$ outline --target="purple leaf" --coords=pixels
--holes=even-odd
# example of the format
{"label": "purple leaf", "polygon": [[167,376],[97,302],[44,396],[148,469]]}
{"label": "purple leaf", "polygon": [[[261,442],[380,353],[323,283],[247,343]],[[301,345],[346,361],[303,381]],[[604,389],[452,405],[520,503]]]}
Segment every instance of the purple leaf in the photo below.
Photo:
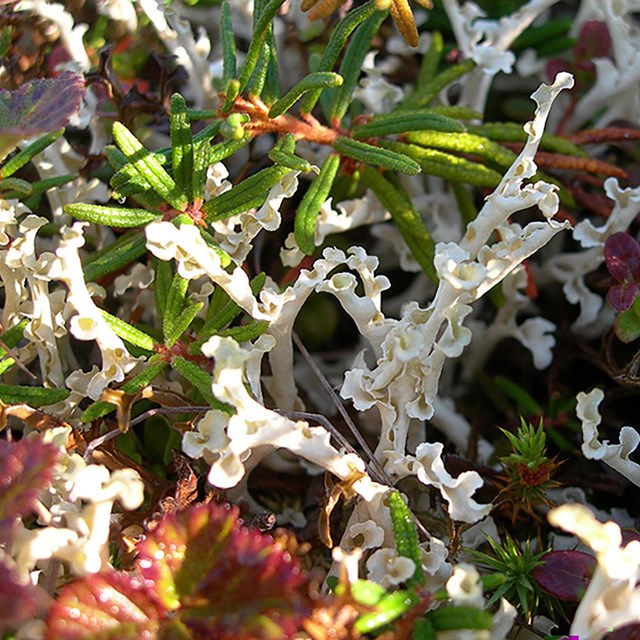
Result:
{"label": "purple leaf", "polygon": [[19,581],[12,570],[4,561],[0,558],[0,635],[17,628],[37,614],[38,606],[38,589],[30,583],[24,584]]}
{"label": "purple leaf", "polygon": [[616,629],[612,632],[605,636],[605,640],[640,640],[640,623],[632,623]]}
{"label": "purple leaf", "polygon": [[92,575],[75,581],[63,588],[47,615],[47,640],[138,640],[143,637],[151,640],[157,637],[161,623],[160,619],[164,612],[150,594],[148,586],[143,580],[133,574],[111,571]]}
{"label": "purple leaf", "polygon": [[300,616],[306,613],[308,605],[307,586],[298,563],[278,547],[269,536],[243,527],[238,519],[238,509],[212,504],[195,507],[163,518],[145,540],[138,545],[138,569],[145,579],[155,584],[158,596],[168,609],[180,608],[176,615],[191,631],[194,638],[216,638],[220,640],[245,638],[260,639],[275,638],[279,640],[291,637],[297,630]]}
{"label": "purple leaf", "polygon": [[55,78],[34,80],[26,83],[18,89],[12,91],[0,90],[0,135],[18,139],[27,138],[57,130],[65,126],[71,117],[79,110],[84,91],[84,78],[79,75],[68,71]]}
{"label": "purple leaf", "polygon": [[11,442],[0,440],[0,542],[6,540],[16,518],[24,516],[30,513],[39,494],[49,484],[58,456],[58,450],[56,446],[42,442],[39,438],[34,438]]}
{"label": "purple leaf", "polygon": [[603,58],[609,55],[611,47],[611,38],[606,23],[598,21],[592,20],[584,23],[576,44],[573,49],[574,56],[577,61],[590,61],[596,58]]}
{"label": "purple leaf", "polygon": [[631,307],[638,293],[639,286],[634,282],[627,282],[620,284],[611,286],[607,294],[607,299],[610,305],[614,308],[616,312],[623,312]]}
{"label": "purple leaf", "polygon": [[615,233],[608,237],[605,243],[604,250],[604,255],[607,268],[614,279],[621,283],[640,281],[640,245],[628,233]]}
{"label": "purple leaf", "polygon": [[579,601],[587,587],[597,564],[596,559],[589,554],[578,551],[551,551],[542,558],[543,563],[533,570],[533,578],[544,591],[561,600]]}

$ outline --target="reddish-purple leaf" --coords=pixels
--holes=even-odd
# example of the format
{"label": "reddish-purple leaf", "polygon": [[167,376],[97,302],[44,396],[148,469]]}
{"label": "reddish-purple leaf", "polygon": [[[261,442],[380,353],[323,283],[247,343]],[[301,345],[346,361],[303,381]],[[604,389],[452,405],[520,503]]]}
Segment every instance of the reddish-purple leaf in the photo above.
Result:
{"label": "reddish-purple leaf", "polygon": [[609,55],[611,47],[611,38],[606,23],[598,21],[592,20],[584,23],[579,35],[578,40],[573,49],[574,56],[577,61],[585,60],[590,61],[596,58],[603,58]]}
{"label": "reddish-purple leaf", "polygon": [[615,233],[608,237],[605,243],[604,250],[604,255],[607,268],[614,279],[621,283],[628,282],[640,281],[640,244],[627,233]]}
{"label": "reddish-purple leaf", "polygon": [[605,640],[640,640],[640,623],[632,623],[616,629],[612,632],[605,636]]}
{"label": "reddish-purple leaf", "polygon": [[533,570],[533,578],[544,591],[562,600],[579,601],[587,587],[595,569],[597,562],[595,558],[589,554],[578,551],[551,551],[542,558],[543,563]]}
{"label": "reddish-purple leaf", "polygon": [[631,307],[638,293],[639,287],[635,282],[626,282],[624,283],[611,286],[607,294],[607,299],[609,303],[615,310],[615,311],[620,313],[625,311]]}
{"label": "reddish-purple leaf", "polygon": [[30,583],[25,584],[19,581],[12,570],[4,561],[0,558],[0,636],[8,631],[15,630],[25,622],[36,615],[38,608],[38,589]]}
{"label": "reddish-purple leaf", "polygon": [[45,640],[138,640],[142,638],[152,640],[157,637],[161,623],[160,619],[164,613],[150,593],[149,585],[142,579],[133,574],[111,571],[93,575],[74,581],[64,588],[47,614]]}
{"label": "reddish-purple leaf", "polygon": [[54,78],[32,80],[26,83],[18,89],[12,91],[0,90],[0,135],[19,138],[27,138],[57,130],[65,126],[71,117],[79,110],[84,91],[84,79],[80,75],[67,71]]}
{"label": "reddish-purple leaf", "polygon": [[144,578],[157,585],[157,594],[166,608],[180,609],[175,613],[196,638],[225,638],[282,639],[291,637],[297,630],[300,616],[306,613],[308,605],[307,586],[298,563],[274,544],[271,537],[243,527],[238,519],[238,509],[212,504],[195,507],[164,517],[144,541],[139,544],[137,566]]}
{"label": "reddish-purple leaf", "polygon": [[50,482],[55,464],[58,458],[58,450],[56,446],[42,442],[39,438],[34,438],[11,442],[0,440],[0,542],[6,539],[15,519],[30,513],[39,494]]}

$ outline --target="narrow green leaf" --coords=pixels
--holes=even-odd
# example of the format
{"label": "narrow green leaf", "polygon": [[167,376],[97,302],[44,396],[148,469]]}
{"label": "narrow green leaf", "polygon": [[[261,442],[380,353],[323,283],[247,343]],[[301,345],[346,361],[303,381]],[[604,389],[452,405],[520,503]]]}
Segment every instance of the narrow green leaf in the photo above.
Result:
{"label": "narrow green leaf", "polygon": [[11,193],[12,191],[20,194],[20,196],[30,195],[33,191],[32,186],[28,181],[17,178],[7,178],[3,179],[0,179],[0,191]]}
{"label": "narrow green leaf", "polygon": [[[289,145],[285,145],[277,143],[269,152],[268,155],[269,159],[276,164],[294,170],[306,173],[310,172],[313,167],[308,161],[293,153],[293,145],[289,151],[288,149]],[[293,142],[293,136],[287,134],[287,139],[290,138]],[[279,142],[286,136],[284,136],[277,141]]]}
{"label": "narrow green leaf", "polygon": [[205,304],[201,302],[192,301],[187,303],[181,313],[176,317],[169,330],[165,331],[165,345],[169,347],[173,346],[182,336]]}
{"label": "narrow green leaf", "polygon": [[0,400],[6,404],[14,405],[17,404],[26,404],[36,408],[41,406],[50,405],[64,400],[69,396],[70,391],[66,389],[54,389],[32,386],[12,385],[0,384]]}
{"label": "narrow green leaf", "polygon": [[500,173],[482,164],[474,162],[465,158],[434,149],[391,141],[384,141],[380,143],[386,148],[392,149],[410,156],[418,162],[425,174],[438,176],[454,182],[463,182],[474,186],[489,187],[495,187],[499,184],[502,177]]}
{"label": "narrow green leaf", "polygon": [[398,171],[410,175],[414,175],[421,172],[421,168],[418,162],[406,155],[389,149],[371,145],[366,143],[341,136],[338,136],[333,144],[333,148],[341,154],[359,161],[393,171]]}
{"label": "narrow green leaf", "polygon": [[[133,395],[150,384],[169,364],[158,354],[154,354],[147,362],[143,370],[120,387],[120,390],[127,394]],[[97,401],[88,407],[82,414],[80,418],[82,422],[90,422],[116,410],[116,405],[112,403],[104,401]]]}
{"label": "narrow green leaf", "polygon": [[261,97],[265,83],[271,57],[271,49],[265,39],[259,56],[253,72],[245,87],[245,93],[252,98]]}
{"label": "narrow green leaf", "polygon": [[154,257],[154,269],[155,273],[154,282],[154,294],[157,314],[160,320],[164,320],[168,297],[171,286],[173,275],[172,267],[170,261],[162,261]]}
{"label": "narrow green leaf", "polygon": [[426,130],[453,133],[465,132],[465,127],[455,119],[424,110],[415,111],[403,110],[386,114],[374,116],[372,120],[366,123],[353,127],[352,134],[357,138],[364,138],[406,133]]}
{"label": "narrow green leaf", "polygon": [[362,70],[365,56],[369,52],[373,38],[388,13],[384,12],[375,12],[364,20],[356,30],[346,52],[339,72],[344,81],[341,86],[330,91],[330,106],[329,119],[331,123],[341,122],[353,100],[353,94]]}
{"label": "narrow green leaf", "polygon": [[[68,183],[76,179],[77,175],[66,174],[68,175],[56,176],[31,183],[31,189],[28,201],[24,203],[32,210],[37,209],[38,203],[41,195],[50,189],[58,187]],[[9,191],[4,194],[5,199],[17,198],[21,196],[13,191]],[[32,203],[36,203],[32,208]]]}
{"label": "narrow green leaf", "polygon": [[521,51],[528,48],[537,48],[538,46],[547,44],[550,40],[554,40],[566,34],[572,28],[574,21],[570,18],[561,17],[543,21],[545,23],[538,26],[532,26],[528,28],[516,38],[511,47],[512,52]]}
{"label": "narrow green leaf", "polygon": [[113,227],[122,228],[131,228],[143,226],[163,215],[160,211],[153,212],[142,209],[133,209],[118,207],[97,205],[81,203],[73,203],[64,206],[64,212],[69,215],[81,220]]}
{"label": "narrow green leaf", "polygon": [[418,108],[429,104],[436,96],[443,89],[459,78],[473,70],[477,65],[470,57],[462,62],[452,66],[439,73],[435,78],[417,89],[403,104],[406,104],[407,108]]}
{"label": "narrow green leaf", "polygon": [[256,66],[270,27],[274,18],[284,1],[285,0],[269,0],[266,4],[255,24],[255,26],[245,60],[239,75],[240,91],[244,89]]}
{"label": "narrow green leaf", "polygon": [[459,153],[475,155],[501,167],[507,168],[511,166],[516,158],[516,154],[497,143],[485,137],[470,133],[459,133],[455,134],[436,131],[416,131],[406,134],[407,141],[424,147],[434,148],[446,151],[453,151]]}
{"label": "narrow green leaf", "polygon": [[[488,122],[478,126],[471,126],[468,128],[470,133],[474,133],[494,141],[515,142],[519,142],[523,144],[527,142],[528,136],[521,124],[513,122]],[[587,157],[587,153],[579,146],[562,137],[547,133],[543,133],[540,145],[541,148],[553,152],[580,157]]]}
{"label": "narrow green leaf", "polygon": [[224,1],[222,5],[220,28],[220,40],[222,48],[223,72],[223,86],[227,86],[229,81],[236,78],[236,46],[233,28],[231,20],[231,11],[229,2]]}
{"label": "narrow green leaf", "polygon": [[412,631],[411,640],[437,640],[437,633],[431,622],[427,618],[422,618],[415,621]]}
{"label": "narrow green leaf", "polygon": [[178,92],[171,96],[170,113],[170,130],[172,153],[172,161],[173,175],[178,188],[184,193],[190,202],[192,198],[193,150],[193,143],[190,124],[185,100]]}
{"label": "narrow green leaf", "polygon": [[[24,319],[4,332],[1,337],[5,345],[11,349],[17,346],[17,345],[23,337],[23,333],[29,321],[28,319]],[[15,364],[15,361],[4,348],[0,346],[0,375],[4,374],[9,369]]]}
{"label": "narrow green leaf", "polygon": [[466,225],[476,218],[478,212],[474,202],[473,197],[470,191],[466,186],[459,182],[451,182],[451,188],[459,208],[463,222]]}
{"label": "narrow green leaf", "polygon": [[208,223],[226,218],[241,212],[247,211],[252,208],[261,206],[267,199],[270,189],[283,179],[290,170],[286,167],[274,166],[266,168],[247,178],[228,191],[205,203],[202,208],[206,215],[206,219]]}
{"label": "narrow green leaf", "polygon": [[43,135],[36,140],[19,151],[0,168],[0,178],[6,178],[10,176],[25,165],[59,138],[64,133],[64,127],[56,131]]}
{"label": "narrow green leaf", "polygon": [[431,39],[429,49],[423,57],[416,85],[419,88],[431,82],[436,76],[444,50],[444,40],[442,34],[438,31],[431,32]]}
{"label": "narrow green leaf", "polygon": [[413,205],[408,195],[403,190],[396,187],[384,176],[369,167],[365,167],[363,174],[363,183],[372,190],[383,205],[389,212],[414,257],[428,277],[436,284],[438,280],[433,263],[435,252],[435,244],[422,218]]}
{"label": "narrow green leaf", "polygon": [[340,166],[340,156],[331,153],[324,161],[319,174],[311,184],[302,199],[296,213],[294,225],[294,233],[297,245],[305,254],[310,255],[315,251],[315,226],[320,208],[327,198]]}
{"label": "narrow green leaf", "polygon": [[[314,70],[319,72],[326,71],[330,71],[334,66],[351,33],[366,19],[376,11],[374,0],[371,0],[360,7],[349,12],[337,25],[332,32],[321,58],[318,67]],[[301,114],[307,114],[311,112],[315,106],[322,92],[322,88],[311,91],[304,96],[301,102],[299,110]]]}
{"label": "narrow green leaf", "polygon": [[417,528],[412,514],[401,495],[399,491],[391,490],[385,498],[385,503],[389,508],[397,551],[397,555],[408,558],[414,562],[415,568],[414,574],[405,583],[407,587],[412,588],[425,585],[425,579],[422,564]]}
{"label": "narrow green leaf", "polygon": [[211,147],[208,140],[195,146],[194,153],[192,182],[191,191],[194,204],[199,204],[203,201],[206,188],[207,174],[208,169],[211,164],[210,159]]}
{"label": "narrow green leaf", "polygon": [[241,140],[226,140],[211,147],[209,150],[208,166],[215,163],[220,162],[234,154],[240,149],[248,144],[252,137],[251,133],[247,132]]}
{"label": "narrow green leaf", "polygon": [[419,603],[419,597],[414,591],[403,591],[399,590],[389,594],[382,598],[377,604],[374,612],[362,615],[356,621],[353,626],[355,630],[361,633],[369,633],[374,631],[398,618]]}
{"label": "narrow green leaf", "polygon": [[266,42],[270,51],[269,60],[266,73],[264,85],[261,95],[262,100],[268,107],[279,99],[281,95],[281,90],[279,74],[278,54],[277,50],[275,37],[272,28],[268,35]]}
{"label": "narrow green leaf", "polygon": [[480,112],[470,108],[456,105],[437,105],[429,107],[429,112],[460,120],[482,120],[484,115]]}
{"label": "narrow green leaf", "polygon": [[321,90],[327,88],[342,86],[344,80],[339,74],[331,72],[316,72],[310,74],[296,84],[279,100],[271,106],[269,113],[269,118],[275,118],[283,114],[291,108],[305,93],[316,89]]}
{"label": "narrow green leaf", "polygon": [[[192,355],[196,355],[200,353],[201,346],[213,335],[218,334],[236,318],[243,310],[232,300],[220,286],[214,293],[210,305],[213,315],[206,322],[198,333],[198,339],[191,345],[189,350]],[[252,292],[256,297],[266,282],[266,276],[263,272],[252,279],[250,284]],[[220,294],[220,301],[216,304],[216,294]]]}
{"label": "narrow green leaf", "polygon": [[231,111],[234,105],[236,99],[240,93],[241,88],[240,81],[236,79],[230,79],[226,85],[224,93],[225,95],[225,99],[222,107],[220,111],[223,115]]}
{"label": "narrow green leaf", "polygon": [[493,619],[490,612],[477,609],[472,607],[458,606],[447,606],[429,612],[426,617],[431,623],[436,631],[449,631],[466,629],[481,630],[490,629],[493,623]]}
{"label": "narrow green leaf", "polygon": [[261,321],[253,320],[245,325],[237,327],[233,327],[219,332],[218,335],[225,337],[231,337],[239,343],[248,342],[258,337],[266,332],[269,327],[269,321]]}
{"label": "narrow green leaf", "polygon": [[199,109],[187,108],[187,115],[190,120],[207,120],[218,117],[218,109]]}
{"label": "narrow green leaf", "polygon": [[174,273],[168,293],[164,310],[163,327],[163,335],[166,340],[169,333],[172,331],[174,324],[185,307],[186,303],[186,296],[189,284],[189,280],[182,278],[178,273]]}
{"label": "narrow green leaf", "polygon": [[196,388],[205,400],[212,407],[226,412],[231,415],[234,411],[230,406],[217,400],[213,394],[211,389],[212,385],[212,376],[194,363],[185,359],[181,356],[177,356],[172,361],[172,366],[187,380]]}
{"label": "narrow green leaf", "polygon": [[106,249],[90,256],[83,269],[84,277],[87,282],[94,281],[108,274],[118,270],[124,267],[146,253],[146,237],[143,233],[136,231],[124,235]]}
{"label": "narrow green leaf", "polygon": [[113,135],[117,145],[128,159],[135,167],[140,174],[144,176],[151,188],[175,208],[181,211],[185,209],[188,203],[188,199],[153,154],[149,152],[129,130],[119,122],[115,122],[112,129]]}
{"label": "narrow green leaf", "polygon": [[103,317],[112,330],[122,339],[136,346],[149,351],[153,351],[155,344],[154,339],[146,333],[138,329],[120,318],[116,317],[104,310],[100,310]]}

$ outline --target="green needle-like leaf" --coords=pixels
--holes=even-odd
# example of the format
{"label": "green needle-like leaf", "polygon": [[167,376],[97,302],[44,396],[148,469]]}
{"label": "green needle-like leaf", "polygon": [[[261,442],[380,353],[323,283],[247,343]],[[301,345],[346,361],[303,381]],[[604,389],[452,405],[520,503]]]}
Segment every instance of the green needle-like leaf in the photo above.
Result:
{"label": "green needle-like leaf", "polygon": [[422,564],[417,528],[411,513],[399,491],[390,491],[385,500],[390,512],[398,556],[409,558],[414,562],[415,568],[413,576],[405,581],[406,586],[411,588],[424,585],[425,579]]}
{"label": "green needle-like leaf", "polygon": [[174,320],[170,327],[165,332],[165,345],[169,347],[173,346],[182,336],[205,304],[201,302],[192,301],[187,303],[179,315]]}
{"label": "green needle-like leaf", "polygon": [[482,164],[443,151],[392,141],[381,141],[381,145],[407,155],[416,160],[420,165],[424,174],[439,176],[453,182],[463,182],[474,186],[489,187],[497,187],[502,177],[500,173]]}
{"label": "green needle-like leaf", "polygon": [[240,91],[244,89],[256,66],[270,27],[274,18],[284,1],[285,0],[269,0],[266,4],[255,24],[254,30],[244,63],[239,75]]}
{"label": "green needle-like leaf", "polygon": [[360,76],[365,58],[371,46],[371,42],[388,12],[376,12],[364,20],[357,29],[346,51],[340,70],[340,75],[345,79],[341,87],[331,90],[329,120],[340,123],[344,117],[353,99],[353,94]]}
{"label": "green needle-like leaf", "polygon": [[228,405],[217,400],[213,394],[211,389],[212,383],[212,376],[194,363],[180,356],[176,356],[172,361],[172,366],[186,379],[195,387],[212,408],[215,408],[230,414],[234,413],[233,409]]}
{"label": "green needle-like leaf", "polygon": [[369,167],[365,167],[363,174],[364,184],[372,190],[383,205],[390,213],[399,230],[406,242],[414,257],[428,277],[436,284],[438,280],[433,263],[435,252],[435,244],[425,224],[420,215],[416,210],[406,192],[393,185],[388,179]]}
{"label": "green needle-like leaf", "polygon": [[114,316],[106,311],[101,310],[101,314],[113,331],[122,339],[136,346],[149,351],[153,351],[155,344],[154,339],[146,333],[138,329],[120,318]]}
{"label": "green needle-like leaf", "polygon": [[236,46],[231,18],[231,11],[229,2],[223,2],[221,11],[220,32],[220,40],[222,48],[223,72],[223,86],[227,86],[228,82],[236,77]]}
{"label": "green needle-like leaf", "polygon": [[446,151],[453,151],[458,153],[475,155],[501,167],[507,168],[511,166],[517,157],[514,153],[499,144],[479,135],[468,133],[446,133],[433,130],[429,131],[415,131],[407,134],[406,138],[410,142],[425,147],[434,148]]}
{"label": "green needle-like leaf", "polygon": [[226,218],[241,212],[247,211],[252,208],[261,206],[267,199],[270,189],[283,179],[290,169],[282,166],[274,166],[266,168],[247,178],[230,190],[205,203],[202,208],[206,215],[206,219],[208,223]]}
{"label": "green needle-like leaf", "polygon": [[333,144],[334,149],[344,155],[359,161],[393,171],[398,171],[410,175],[414,175],[421,172],[420,164],[410,157],[400,152],[396,152],[392,150],[372,145],[346,137],[338,136]]}
{"label": "green needle-like leaf", "polygon": [[315,251],[315,228],[318,214],[322,205],[328,196],[340,166],[340,159],[338,155],[332,153],[324,161],[319,174],[308,188],[299,205],[296,214],[294,226],[295,239],[298,246],[305,254],[310,255]]}
{"label": "green needle-like leaf", "polygon": [[[365,20],[375,12],[376,12],[375,3],[371,0],[360,7],[349,12],[337,25],[332,32],[321,58],[318,67],[315,72],[330,71],[334,66],[351,33]],[[317,89],[309,92],[302,100],[300,107],[300,113],[304,114],[311,113],[321,94],[322,89]]]}
{"label": "green needle-like leaf", "polygon": [[176,209],[183,211],[189,202],[186,196],[152,153],[148,151],[130,131],[119,122],[115,122],[112,129],[114,138],[119,148],[136,169],[145,179],[153,190]]}
{"label": "green needle-like leaf", "polygon": [[316,72],[310,74],[296,84],[279,100],[271,106],[269,113],[269,118],[275,118],[283,114],[287,111],[306,93],[312,90],[321,90],[327,88],[342,86],[344,80],[339,74],[331,72]]}
{"label": "green needle-like leaf", "polygon": [[0,178],[6,178],[10,176],[29,162],[30,160],[49,146],[63,134],[64,129],[58,129],[58,130],[44,135],[22,149],[18,152],[0,168]]}
{"label": "green needle-like leaf", "polygon": [[182,278],[179,274],[175,273],[173,277],[171,285],[167,293],[167,297],[165,302],[163,322],[163,335],[166,341],[168,335],[172,332],[175,323],[185,307],[186,303],[186,296],[189,284],[189,280]]}
{"label": "green needle-like leaf", "polygon": [[54,404],[64,400],[69,396],[70,391],[66,389],[54,389],[32,386],[25,386],[0,384],[0,400],[6,404],[14,405],[17,404],[26,404],[36,408],[41,406]]}
{"label": "green needle-like leaf", "polygon": [[113,227],[122,228],[131,228],[143,226],[163,215],[158,211],[154,212],[143,209],[133,209],[118,207],[88,204],[84,203],[73,203],[64,206],[64,212],[69,215],[81,220]]}
{"label": "green needle-like leaf", "polygon": [[146,253],[146,239],[145,234],[137,231],[131,232],[121,237],[107,248],[101,252],[92,255],[85,265],[83,271],[86,282],[95,281],[110,273],[112,273],[124,267]]}
{"label": "green needle-like leaf", "polygon": [[178,187],[186,194],[188,200],[192,200],[193,162],[193,143],[190,124],[185,99],[177,93],[171,96],[170,129],[172,152],[172,165],[174,178]]}
{"label": "green needle-like leaf", "polygon": [[353,127],[352,132],[355,138],[364,138],[406,133],[426,130],[453,133],[460,133],[465,131],[465,127],[454,119],[425,110],[415,111],[404,110],[376,116],[370,121],[364,124]]}

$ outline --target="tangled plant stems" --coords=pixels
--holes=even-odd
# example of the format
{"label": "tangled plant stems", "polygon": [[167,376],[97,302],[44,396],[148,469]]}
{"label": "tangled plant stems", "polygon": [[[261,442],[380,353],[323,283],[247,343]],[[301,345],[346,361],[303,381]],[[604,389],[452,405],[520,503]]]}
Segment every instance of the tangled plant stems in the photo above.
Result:
{"label": "tangled plant stems", "polygon": [[453,640],[574,635],[583,640],[632,639],[640,623],[639,465],[635,454],[638,386],[638,212],[640,32],[631,3],[542,0],[393,2],[152,0],[64,2],[0,1],[0,482],[0,633],[3,639],[178,638]]}

